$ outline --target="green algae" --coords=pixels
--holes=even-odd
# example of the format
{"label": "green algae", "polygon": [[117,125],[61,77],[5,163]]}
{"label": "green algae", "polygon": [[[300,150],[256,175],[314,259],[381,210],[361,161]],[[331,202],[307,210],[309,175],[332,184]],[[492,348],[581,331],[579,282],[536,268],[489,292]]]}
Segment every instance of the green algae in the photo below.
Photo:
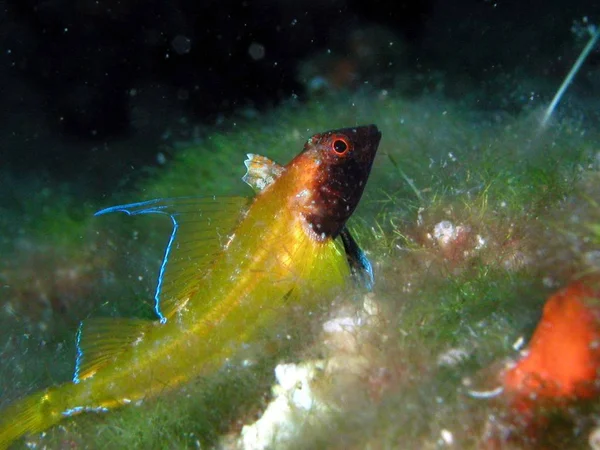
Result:
{"label": "green algae", "polygon": [[[301,105],[292,102],[254,119],[236,121],[227,132],[208,133],[202,144],[182,148],[167,166],[149,170],[134,192],[116,194],[115,202],[183,195],[251,193],[240,180],[246,153],[260,153],[283,164],[293,157],[311,134],[328,129],[375,122],[384,134],[365,197],[350,224],[375,265],[376,285],[374,295],[387,317],[370,337],[378,350],[364,355],[376,369],[378,364],[389,372],[383,399],[361,398],[339,408],[326,425],[303,427],[298,441],[289,442],[289,448],[433,448],[439,445],[441,430],[450,431],[462,448],[475,446],[495,405],[468,397],[463,382],[503,358],[517,356],[512,344],[521,337],[529,338],[547,294],[574,274],[599,269],[596,260],[581,256],[599,250],[599,210],[593,199],[599,185],[593,164],[599,136],[582,122],[564,120],[541,135],[532,134],[538,119],[536,111],[517,115],[477,112],[439,97],[408,102],[389,93],[367,91],[356,94],[343,93]],[[164,398],[104,415],[90,415],[69,421],[30,441],[56,449],[70,443],[91,448],[187,448],[215,446],[223,434],[239,432],[241,425],[252,422],[265,403],[275,363],[322,353],[317,342],[309,352],[291,351],[268,358],[251,370],[226,369]],[[153,279],[170,224],[122,217],[92,218],[87,213],[108,204],[76,206],[68,198],[46,210],[33,206],[27,212],[36,224],[26,230],[69,255],[95,232],[93,250],[103,249],[95,274],[112,278],[112,282],[98,286],[93,305],[82,309],[82,316],[102,314],[148,316],[151,312]],[[54,344],[34,353],[37,361],[31,361],[21,345],[2,354],[23,370],[2,372],[2,385],[11,385],[7,399],[15,399],[18,393],[70,378],[67,367],[74,349],[68,344],[59,352]],[[445,220],[466,230],[464,240],[445,246],[434,235],[435,226]],[[440,356],[457,349],[462,356],[454,363],[440,364]],[[375,381],[366,379],[351,386],[357,394],[373,388]],[[39,368],[52,366],[58,356],[61,362],[50,378]],[[52,342],[62,342],[73,330],[62,329]],[[24,332],[14,324],[9,332]],[[576,213],[578,222],[568,220]]]}

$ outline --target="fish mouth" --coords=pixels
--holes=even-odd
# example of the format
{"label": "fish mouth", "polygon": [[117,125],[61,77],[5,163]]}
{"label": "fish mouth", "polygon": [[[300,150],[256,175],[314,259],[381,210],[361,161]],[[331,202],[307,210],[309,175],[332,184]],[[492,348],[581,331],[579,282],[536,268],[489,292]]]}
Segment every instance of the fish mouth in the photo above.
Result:
{"label": "fish mouth", "polygon": [[367,126],[367,131],[369,135],[369,138],[372,142],[373,151],[375,152],[377,150],[382,137],[382,133],[379,130],[376,125],[372,124]]}
{"label": "fish mouth", "polygon": [[357,155],[357,159],[363,167],[366,174],[365,179],[365,183],[374,161],[382,136],[382,134],[375,124],[361,126],[351,130],[359,134],[359,138],[362,143],[361,153]]}
{"label": "fish mouth", "polygon": [[379,130],[376,125],[372,124],[366,126],[368,135],[373,141],[374,146],[376,147],[378,146],[382,136],[382,134]]}
{"label": "fish mouth", "polygon": [[351,136],[353,135],[358,137],[358,141],[362,143],[361,150],[359,157],[361,163],[365,164],[369,171],[382,137],[382,134],[374,123],[368,125],[364,125],[343,130]]}

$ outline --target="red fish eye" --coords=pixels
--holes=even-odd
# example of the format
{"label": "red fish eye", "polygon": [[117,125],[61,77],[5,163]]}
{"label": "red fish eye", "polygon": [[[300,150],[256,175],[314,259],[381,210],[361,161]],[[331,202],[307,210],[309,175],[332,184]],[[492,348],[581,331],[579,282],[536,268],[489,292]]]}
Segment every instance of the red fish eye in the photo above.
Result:
{"label": "red fish eye", "polygon": [[349,147],[348,143],[343,139],[338,138],[333,142],[332,147],[332,148],[337,154],[342,155],[346,153]]}

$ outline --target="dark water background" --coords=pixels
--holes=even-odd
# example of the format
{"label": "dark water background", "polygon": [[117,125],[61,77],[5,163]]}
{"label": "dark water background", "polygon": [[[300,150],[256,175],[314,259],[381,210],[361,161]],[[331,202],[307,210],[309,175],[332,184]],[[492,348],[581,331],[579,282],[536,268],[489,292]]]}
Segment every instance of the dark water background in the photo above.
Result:
{"label": "dark water background", "polygon": [[[357,59],[358,75],[349,89],[366,82],[382,88],[393,88],[399,78],[412,80],[402,86],[407,96],[419,96],[432,87],[453,98],[467,98],[478,108],[521,110],[534,98],[549,99],[585,43],[585,36],[578,38],[572,27],[578,22],[580,36],[584,16],[591,23],[599,22],[600,4],[593,1],[423,1],[347,0],[286,2],[271,0],[252,1],[80,0],[6,0],[0,7],[0,100],[0,154],[2,170],[16,176],[42,176],[43,183],[72,183],[73,191],[97,197],[135,178],[141,167],[161,163],[171,150],[157,156],[161,148],[189,135],[192,124],[218,125],[237,111],[254,113],[291,97],[305,99],[313,81],[301,71],[302,65],[324,52],[339,58]],[[572,94],[584,99],[599,88],[600,51],[591,54]],[[396,49],[391,53],[388,44],[393,40]]]}

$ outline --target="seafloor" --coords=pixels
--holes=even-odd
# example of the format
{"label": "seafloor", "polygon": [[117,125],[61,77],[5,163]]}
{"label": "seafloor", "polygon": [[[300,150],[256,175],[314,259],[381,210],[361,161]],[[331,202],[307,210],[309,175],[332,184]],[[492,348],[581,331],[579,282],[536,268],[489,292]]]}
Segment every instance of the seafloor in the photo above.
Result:
{"label": "seafloor", "polygon": [[[0,404],[4,406],[31,391],[71,379],[74,357],[74,335],[79,319],[101,315],[151,317],[154,285],[170,223],[157,218],[93,217],[93,211],[113,204],[180,195],[251,193],[241,180],[246,153],[261,153],[284,164],[300,151],[306,138],[318,131],[375,122],[384,134],[364,198],[350,225],[374,265],[376,282],[372,294],[357,288],[323,305],[323,314],[311,324],[287,331],[294,342],[265,353],[282,334],[267,337],[218,372],[159,398],[103,415],[91,414],[70,419],[42,434],[21,439],[14,448],[314,448],[342,449],[515,448],[587,448],[594,439],[599,413],[597,400],[571,398],[548,411],[531,409],[535,419],[523,418],[502,395],[481,395],[501,386],[501,374],[508,361],[518,361],[541,316],[546,298],[575,279],[600,270],[600,137],[597,120],[582,103],[556,114],[545,129],[539,125],[545,103],[538,99],[520,110],[479,109],[474,101],[451,100],[434,90],[409,99],[399,90],[365,86],[314,93],[306,104],[293,100],[266,113],[244,114],[226,119],[226,126],[202,128],[199,138],[176,143],[167,163],[148,170],[134,183],[116,187],[110,197],[82,199],[74,186],[45,185],[42,179],[6,177],[10,200],[2,205],[0,353]],[[278,420],[248,428],[284,396]],[[284,372],[297,381],[285,388]],[[297,389],[305,390],[299,401]]]}

